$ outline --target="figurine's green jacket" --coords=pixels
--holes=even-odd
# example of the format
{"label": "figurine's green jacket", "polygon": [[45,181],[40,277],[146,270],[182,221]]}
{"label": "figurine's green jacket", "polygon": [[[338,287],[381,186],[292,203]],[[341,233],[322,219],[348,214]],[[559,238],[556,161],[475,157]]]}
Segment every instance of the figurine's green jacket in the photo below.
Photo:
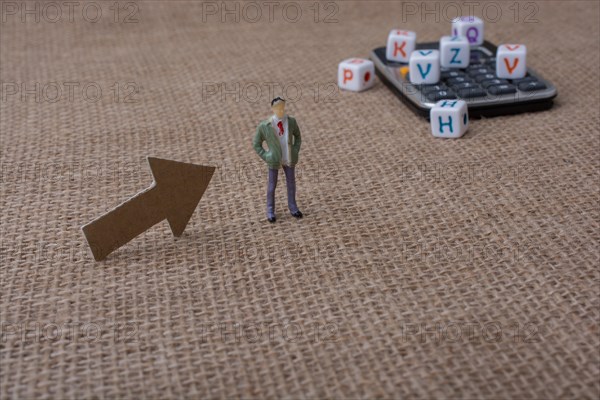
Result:
{"label": "figurine's green jacket", "polygon": [[[292,116],[287,116],[288,120],[288,144],[286,149],[282,149],[274,128],[272,125],[272,118],[260,122],[253,140],[253,146],[259,157],[267,163],[269,168],[278,169],[282,164],[282,151],[287,151],[290,162],[290,166],[294,166],[298,161],[299,153],[301,145],[301,135],[296,121]],[[265,141],[267,142],[268,150],[265,150],[261,144]]]}

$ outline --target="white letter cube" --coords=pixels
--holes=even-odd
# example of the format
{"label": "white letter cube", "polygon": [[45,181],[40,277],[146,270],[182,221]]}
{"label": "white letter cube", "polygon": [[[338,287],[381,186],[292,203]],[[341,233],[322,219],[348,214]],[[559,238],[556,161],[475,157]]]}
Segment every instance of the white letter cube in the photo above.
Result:
{"label": "white letter cube", "polygon": [[440,78],[440,58],[438,50],[428,49],[430,50],[416,50],[411,53],[409,64],[409,70],[410,82],[414,84],[434,84],[438,82]]}
{"label": "white letter cube", "polygon": [[406,63],[408,63],[412,52],[414,51],[416,44],[416,32],[395,29],[389,32],[387,43],[386,52],[386,58],[391,61]]}
{"label": "white letter cube", "polygon": [[466,37],[460,36],[443,36],[440,40],[440,63],[442,68],[465,68],[469,65],[470,59],[470,46]]}
{"label": "white letter cube", "polygon": [[452,22],[452,36],[462,36],[467,38],[471,46],[475,46],[483,44],[484,38],[484,22],[480,18],[473,16],[464,16],[455,18]]}
{"label": "white letter cube", "polygon": [[375,74],[374,63],[370,60],[358,58],[351,58],[341,62],[338,67],[338,84],[339,88],[357,92],[365,90],[373,86],[375,81]]}
{"label": "white letter cube", "polygon": [[443,138],[458,138],[464,135],[468,128],[469,121],[467,103],[462,100],[441,100],[435,104],[433,108],[430,111],[430,122],[433,136]]}
{"label": "white letter cube", "polygon": [[496,74],[498,78],[511,79],[517,79],[525,77],[527,71],[526,64],[526,56],[527,50],[525,45],[521,44],[503,44],[498,47],[496,55]]}

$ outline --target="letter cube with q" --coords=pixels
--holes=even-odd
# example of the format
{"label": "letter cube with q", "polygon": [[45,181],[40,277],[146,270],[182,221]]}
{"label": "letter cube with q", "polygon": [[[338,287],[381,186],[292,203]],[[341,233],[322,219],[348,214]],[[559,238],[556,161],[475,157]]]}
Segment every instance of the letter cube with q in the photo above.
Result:
{"label": "letter cube with q", "polygon": [[338,71],[338,84],[339,88],[347,90],[359,92],[368,89],[374,85],[375,73],[374,64],[371,60],[356,58],[352,58],[343,61],[339,64]]}
{"label": "letter cube with q", "polygon": [[465,68],[469,65],[470,59],[470,46],[466,37],[460,36],[443,36],[440,40],[440,63],[442,68]]}
{"label": "letter cube with q", "polygon": [[410,82],[414,84],[434,84],[438,82],[440,78],[440,58],[438,50],[416,50],[411,53],[409,64],[409,70]]}
{"label": "letter cube with q", "polygon": [[443,138],[458,138],[464,135],[468,128],[469,121],[467,103],[462,100],[441,100],[435,104],[433,108],[430,111],[430,122],[433,136]]}
{"label": "letter cube with q", "polygon": [[510,79],[517,79],[525,77],[527,72],[526,63],[526,52],[527,54],[526,46],[522,44],[502,44],[497,48],[496,59],[496,74],[499,78]]}
{"label": "letter cube with q", "polygon": [[455,18],[452,22],[452,36],[462,36],[467,38],[471,46],[475,46],[483,44],[484,38],[484,22],[480,18],[473,16],[463,16]]}
{"label": "letter cube with q", "polygon": [[412,31],[408,31],[395,29],[389,32],[386,49],[386,58],[391,61],[406,63],[408,63],[412,52],[414,51],[416,44],[416,33]]}

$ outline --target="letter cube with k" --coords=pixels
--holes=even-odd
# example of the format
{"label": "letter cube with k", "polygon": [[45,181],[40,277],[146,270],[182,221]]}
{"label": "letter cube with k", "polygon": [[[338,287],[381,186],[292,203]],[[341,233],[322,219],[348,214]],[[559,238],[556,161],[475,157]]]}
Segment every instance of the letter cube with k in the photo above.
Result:
{"label": "letter cube with k", "polygon": [[389,32],[386,49],[386,58],[391,61],[406,63],[408,63],[412,52],[414,51],[416,44],[416,32],[395,29]]}
{"label": "letter cube with k", "polygon": [[462,36],[467,38],[471,46],[475,46],[483,44],[484,38],[484,22],[480,18],[473,16],[463,16],[455,18],[452,22],[452,36]]}
{"label": "letter cube with k", "polygon": [[370,60],[358,58],[351,58],[341,62],[338,67],[338,84],[339,88],[357,92],[365,90],[373,86],[375,81],[375,74],[374,63]]}
{"label": "letter cube with k", "polygon": [[526,52],[527,54],[526,46],[522,44],[502,44],[497,48],[496,59],[496,74],[498,78],[511,79],[517,79],[525,77],[527,72],[526,63]]}
{"label": "letter cube with k", "polygon": [[440,59],[439,50],[416,50],[411,53],[409,64],[409,70],[410,82],[414,84],[434,84],[438,82],[440,78]]}
{"label": "letter cube with k", "polygon": [[460,36],[443,36],[440,41],[440,63],[442,68],[465,68],[469,65],[470,59],[470,46],[466,37]]}
{"label": "letter cube with k", "polygon": [[433,108],[430,111],[430,122],[433,136],[443,138],[458,138],[464,135],[468,128],[469,121],[467,103],[462,100],[441,100],[435,104]]}

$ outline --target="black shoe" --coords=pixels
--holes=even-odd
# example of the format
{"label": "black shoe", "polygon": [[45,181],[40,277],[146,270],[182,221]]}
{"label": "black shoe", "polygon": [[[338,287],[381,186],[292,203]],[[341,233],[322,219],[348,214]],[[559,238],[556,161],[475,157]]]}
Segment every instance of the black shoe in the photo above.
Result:
{"label": "black shoe", "polygon": [[274,216],[272,217],[268,217],[268,221],[271,223],[275,223],[276,221],[276,217]]}
{"label": "black shoe", "polygon": [[303,217],[303,214],[298,210],[297,212],[290,214],[294,217],[299,219]]}

